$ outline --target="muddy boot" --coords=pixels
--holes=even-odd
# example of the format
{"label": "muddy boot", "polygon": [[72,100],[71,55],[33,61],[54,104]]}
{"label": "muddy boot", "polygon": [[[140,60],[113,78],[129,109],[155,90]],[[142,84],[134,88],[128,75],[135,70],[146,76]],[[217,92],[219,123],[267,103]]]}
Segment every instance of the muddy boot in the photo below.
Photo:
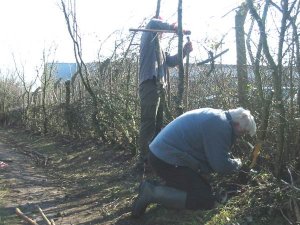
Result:
{"label": "muddy boot", "polygon": [[132,214],[133,217],[139,217],[144,214],[145,211],[147,207],[150,203],[158,203],[168,208],[183,209],[185,208],[186,198],[187,195],[186,192],[181,191],[171,187],[163,186],[157,186],[150,183],[146,181],[145,181],[140,185],[139,194],[133,205]]}

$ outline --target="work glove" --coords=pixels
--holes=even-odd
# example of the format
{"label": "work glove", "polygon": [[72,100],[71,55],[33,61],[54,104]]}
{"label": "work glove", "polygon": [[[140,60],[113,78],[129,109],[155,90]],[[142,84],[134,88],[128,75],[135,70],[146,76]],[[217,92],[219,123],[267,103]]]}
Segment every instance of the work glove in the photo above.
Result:
{"label": "work glove", "polygon": [[242,168],[242,164],[241,159],[237,158],[232,159],[237,163],[238,167],[238,171],[239,170]]}
{"label": "work glove", "polygon": [[193,51],[192,41],[191,43],[190,41],[186,43],[183,48],[183,55],[185,56],[191,52]]}
{"label": "work glove", "polygon": [[257,175],[257,171],[254,170],[250,168],[249,167],[248,165],[244,164],[244,166],[243,164],[239,170],[237,178],[238,182],[242,184],[246,184],[250,181],[253,176]]}
{"label": "work glove", "polygon": [[182,31],[184,35],[191,35],[191,31],[189,30],[187,30],[183,29]]}
{"label": "work glove", "polygon": [[[173,23],[172,26],[174,31],[178,34],[178,27],[177,23]],[[189,30],[182,29],[183,34],[186,35],[191,35],[191,31]]]}

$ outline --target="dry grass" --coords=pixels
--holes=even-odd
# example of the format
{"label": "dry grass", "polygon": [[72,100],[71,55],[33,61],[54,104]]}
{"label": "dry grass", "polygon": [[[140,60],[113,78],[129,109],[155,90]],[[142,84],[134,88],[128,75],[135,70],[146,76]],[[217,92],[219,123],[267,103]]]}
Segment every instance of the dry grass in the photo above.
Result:
{"label": "dry grass", "polygon": [[[136,225],[144,224],[151,225],[194,225],[204,224],[208,225],[245,224],[261,225],[266,224],[285,224],[286,221],[281,218],[278,207],[286,196],[281,192],[281,188],[269,173],[263,172],[253,177],[249,183],[241,186],[242,192],[230,199],[226,205],[221,205],[217,208],[209,211],[168,210],[160,206],[150,206],[144,217],[140,219],[131,219],[130,212],[132,203],[137,193],[137,188],[141,179],[141,175],[135,172],[133,168],[134,161],[130,152],[118,146],[111,146],[98,143],[88,140],[84,141],[64,139],[60,137],[38,136],[19,130],[8,130],[6,134],[6,141],[20,149],[24,148],[33,150],[49,156],[51,160],[49,165],[43,169],[49,176],[48,182],[64,192],[57,196],[51,206],[44,205],[44,210],[51,212],[52,218],[62,224],[103,224]],[[235,182],[236,177],[215,177],[212,184],[221,186],[220,182],[226,183]]]}

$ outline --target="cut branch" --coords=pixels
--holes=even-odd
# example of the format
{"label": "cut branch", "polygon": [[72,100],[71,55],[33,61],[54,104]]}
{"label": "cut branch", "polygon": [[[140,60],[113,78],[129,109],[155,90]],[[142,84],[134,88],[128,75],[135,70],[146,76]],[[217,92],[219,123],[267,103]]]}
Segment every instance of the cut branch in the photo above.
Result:
{"label": "cut branch", "polygon": [[37,206],[38,209],[43,218],[46,222],[48,225],[54,225],[47,217],[39,206]]}
{"label": "cut branch", "polygon": [[217,58],[221,56],[230,50],[228,49],[225,50],[218,54],[205,60],[198,63],[197,62],[197,66],[204,65],[202,64],[208,63],[213,61]]}
{"label": "cut branch", "polygon": [[16,208],[16,215],[17,215],[22,219],[31,225],[38,225],[38,223],[37,223],[32,219],[27,216],[18,208]]}

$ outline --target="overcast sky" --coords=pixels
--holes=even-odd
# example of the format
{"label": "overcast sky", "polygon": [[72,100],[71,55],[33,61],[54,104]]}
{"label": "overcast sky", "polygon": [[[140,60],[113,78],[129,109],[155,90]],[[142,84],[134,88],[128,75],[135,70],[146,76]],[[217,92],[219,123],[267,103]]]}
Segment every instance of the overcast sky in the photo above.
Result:
{"label": "overcast sky", "polygon": [[[26,68],[27,73],[32,73],[33,68],[41,64],[43,49],[47,50],[52,46],[58,46],[55,55],[55,60],[62,62],[74,62],[72,43],[68,33],[59,0],[0,0],[0,26],[1,30],[0,43],[0,68],[3,71],[12,65],[13,54],[18,63],[22,63]],[[129,32],[128,29],[139,26],[145,18],[150,18],[155,13],[157,0],[76,0],[77,14],[77,18],[81,34],[83,38],[83,50],[86,61],[92,61],[97,59],[97,52],[102,41],[106,39],[109,34],[116,30],[123,30],[123,33]],[[223,48],[230,48],[230,54],[222,59],[226,62],[235,63],[234,53],[235,49],[232,45],[234,41],[234,11],[228,13],[240,4],[242,0],[183,0],[183,22],[184,26],[192,31],[191,40],[196,43],[202,43],[205,38],[219,40],[226,33],[225,43]],[[175,22],[177,17],[177,7],[178,1],[172,0],[161,0],[161,16],[170,22]],[[196,48],[192,54],[196,55],[204,49]],[[107,45],[105,51],[109,52],[111,49]]]}

